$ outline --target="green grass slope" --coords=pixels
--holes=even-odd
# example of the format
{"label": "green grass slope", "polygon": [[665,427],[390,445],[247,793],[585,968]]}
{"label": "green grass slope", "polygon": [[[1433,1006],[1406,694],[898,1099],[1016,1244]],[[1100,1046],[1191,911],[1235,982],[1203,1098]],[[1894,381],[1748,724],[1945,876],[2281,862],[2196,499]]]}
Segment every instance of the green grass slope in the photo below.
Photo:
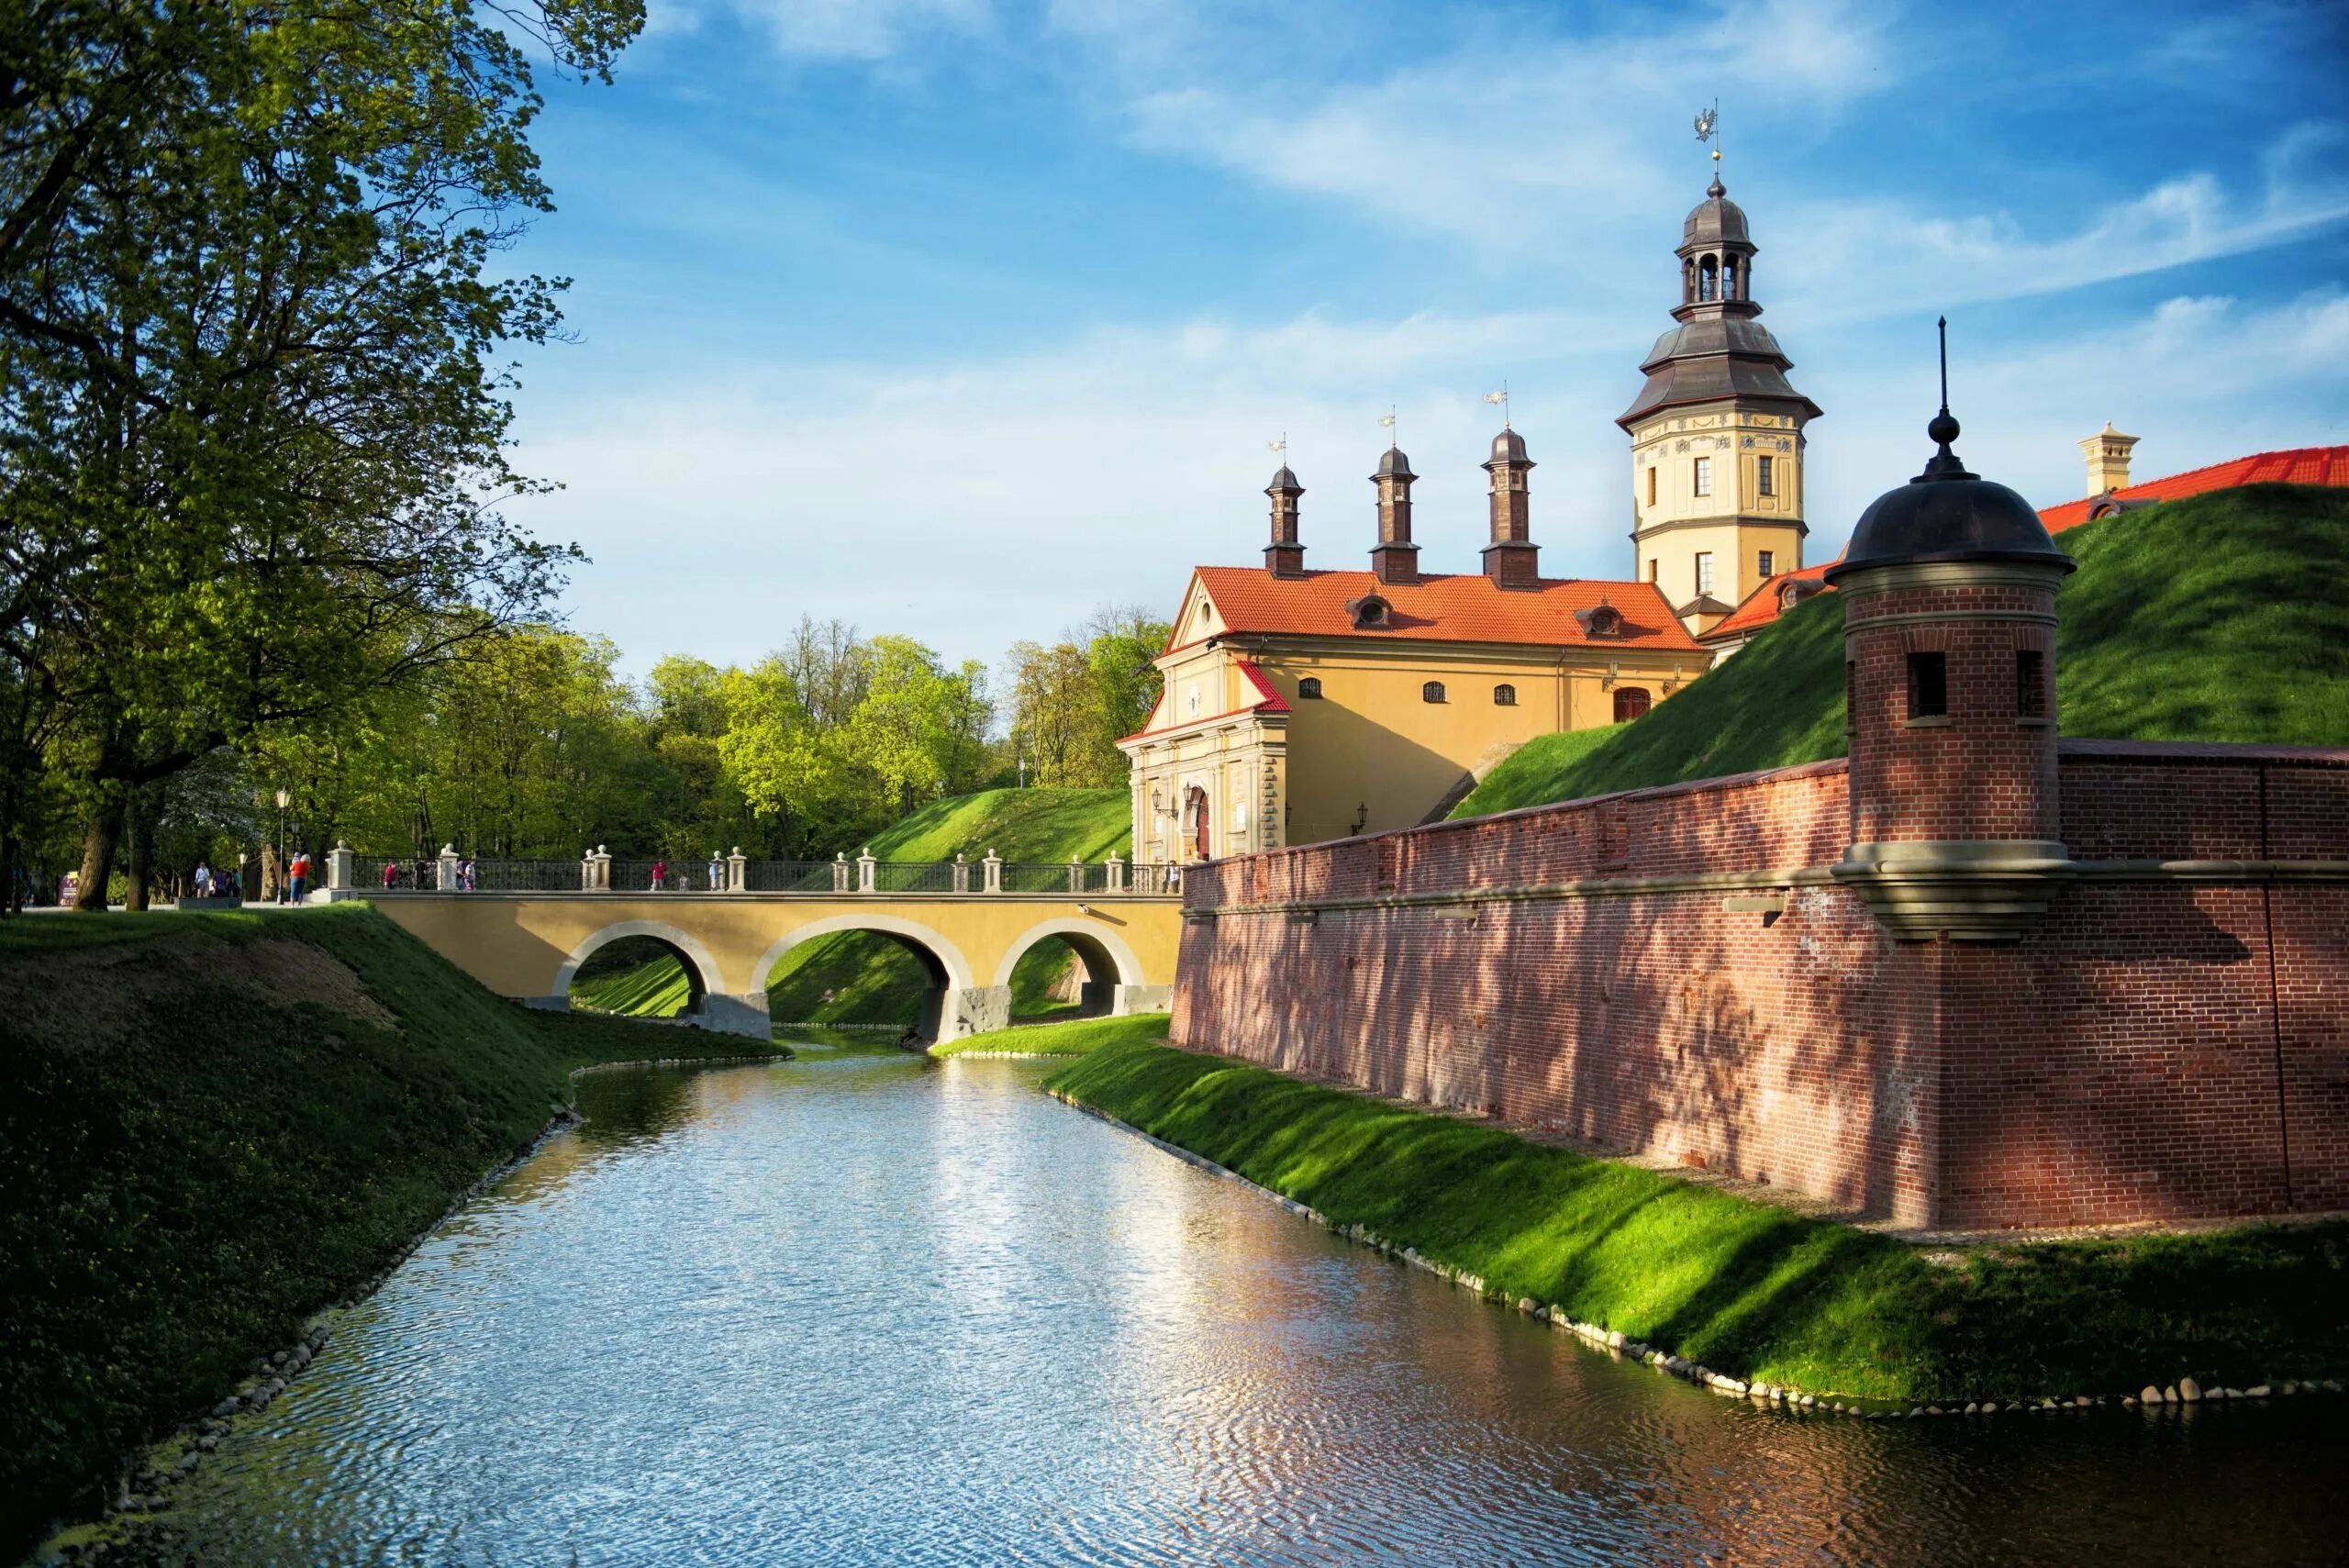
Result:
{"label": "green grass slope", "polygon": [[[0,984],[15,1000],[0,1020],[0,1557],[12,1557],[49,1517],[88,1509],[124,1454],[224,1396],[258,1352],[289,1343],[303,1318],[381,1268],[477,1177],[529,1142],[567,1096],[571,1068],[676,1052],[678,1034],[607,1018],[529,1011],[496,997],[371,909],[345,906],[289,913],[26,917],[0,923]],[[710,1035],[691,1037],[696,1054],[771,1055],[771,1047]]]}
{"label": "green grass slope", "polygon": [[626,1017],[659,1018],[674,1018],[685,1010],[691,1002],[691,985],[685,966],[664,944],[651,938],[626,938],[600,949],[584,962],[573,979],[571,995],[573,1007]]}
{"label": "green grass slope", "polygon": [[[2063,732],[2073,737],[2340,745],[2349,734],[2349,604],[2332,587],[2349,572],[2349,493],[2337,488],[2261,485],[2210,494],[2111,517],[2064,532],[2059,541],[2079,564],[2059,596],[2058,696]],[[1636,721],[1619,727],[1536,739],[1500,763],[1453,813],[1453,817],[1832,758],[1844,754],[1842,601],[1827,594],[1799,606],[1726,662]]]}
{"label": "green grass slope", "polygon": [[930,1054],[940,1057],[1007,1052],[1038,1056],[1077,1057],[1111,1045],[1124,1043],[1165,1044],[1170,1017],[1164,1012],[1039,1023],[985,1033],[931,1047]]}
{"label": "green grass slope", "polygon": [[948,798],[928,805],[871,840],[871,851],[878,859],[919,862],[950,861],[960,851],[975,862],[992,850],[1005,861],[1058,863],[1075,858],[1094,862],[1112,852],[1130,856],[1130,795],[1123,788],[1077,789],[1037,787],[986,790]]}
{"label": "green grass slope", "polygon": [[1538,1301],[1745,1380],[1904,1403],[2118,1395],[2186,1375],[2240,1387],[2340,1374],[2349,1332],[2349,1221],[1976,1251],[1948,1267],[1894,1240],[1519,1137],[1494,1128],[1303,1083],[1253,1066],[1129,1040],[1108,1043],[1047,1079],[1045,1087],[1202,1155],[1319,1211],[1482,1279],[1491,1294]]}

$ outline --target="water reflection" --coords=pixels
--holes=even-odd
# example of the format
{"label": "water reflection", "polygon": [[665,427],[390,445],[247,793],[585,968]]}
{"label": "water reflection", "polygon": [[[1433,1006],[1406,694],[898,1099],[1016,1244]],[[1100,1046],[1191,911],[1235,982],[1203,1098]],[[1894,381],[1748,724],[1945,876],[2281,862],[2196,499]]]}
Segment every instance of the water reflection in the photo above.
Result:
{"label": "water reflection", "polygon": [[200,1472],[175,1513],[200,1561],[230,1563],[1033,1563],[2282,1562],[2331,1560],[2339,1551],[2344,1462],[2335,1410],[2215,1408],[2189,1426],[2120,1414],[1885,1425],[1776,1417],[1654,1376],[1334,1239],[1034,1092],[1031,1063],[856,1057],[751,1069],[596,1075],[582,1083],[588,1126],[558,1140],[403,1268],[288,1396]]}

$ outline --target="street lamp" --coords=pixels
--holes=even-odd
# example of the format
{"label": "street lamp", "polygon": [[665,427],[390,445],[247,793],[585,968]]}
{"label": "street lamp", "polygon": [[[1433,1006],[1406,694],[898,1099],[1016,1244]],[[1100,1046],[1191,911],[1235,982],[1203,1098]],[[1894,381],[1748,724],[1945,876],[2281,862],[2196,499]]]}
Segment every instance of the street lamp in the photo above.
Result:
{"label": "street lamp", "polygon": [[285,868],[285,817],[292,800],[290,790],[281,787],[275,792],[274,798],[278,812],[276,841],[277,857],[276,871],[276,891],[278,902],[286,902],[288,887]]}

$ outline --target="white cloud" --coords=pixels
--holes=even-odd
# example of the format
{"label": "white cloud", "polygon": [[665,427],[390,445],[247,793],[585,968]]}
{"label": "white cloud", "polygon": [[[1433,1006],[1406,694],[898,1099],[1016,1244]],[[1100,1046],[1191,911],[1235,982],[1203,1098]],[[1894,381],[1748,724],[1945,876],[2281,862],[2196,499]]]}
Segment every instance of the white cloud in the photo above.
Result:
{"label": "white cloud", "polygon": [[1935,306],[2054,292],[2259,250],[2349,219],[2349,182],[2337,172],[2345,138],[2338,126],[2310,124],[2292,128],[2263,156],[2263,187],[2256,195],[2232,195],[2209,172],[2182,173],[2129,199],[2087,211],[2081,225],[2068,233],[2037,236],[2008,213],[1933,218],[1891,205],[1822,203],[1787,212],[1781,220],[1802,239],[1787,248],[1767,279],[1757,277],[1757,290],[1798,305],[1814,318],[1862,316],[1932,302]]}
{"label": "white cloud", "polygon": [[[1045,353],[887,373],[854,366],[781,365],[649,387],[581,409],[532,411],[520,460],[570,486],[525,516],[545,536],[580,539],[596,558],[571,595],[580,626],[615,635],[639,669],[667,650],[731,660],[756,658],[804,611],[918,635],[952,656],[994,659],[1011,638],[1055,633],[1106,600],[1169,605],[1193,563],[1255,562],[1264,539],[1268,439],[1287,433],[1291,461],[1308,487],[1303,530],[1312,565],[1360,565],[1371,539],[1370,472],[1383,440],[1375,417],[1399,403],[1402,442],[1419,472],[1419,534],[1430,570],[1474,570],[1484,528],[1482,461],[1495,419],[1480,400],[1497,361],[1518,367],[1516,420],[1537,457],[1533,526],[1552,575],[1626,573],[1627,444],[1611,421],[1637,386],[1629,354],[1587,351],[1584,324],[1568,316],[1413,317],[1387,323],[1352,323],[1316,314],[1260,328],[1217,320],[1084,331]],[[2178,298],[2117,328],[2002,349],[1961,341],[1952,374],[1968,462],[2044,506],[2081,493],[2076,440],[2109,418],[2144,438],[2138,467],[2148,477],[2276,446],[2349,440],[2349,296],[2335,290],[2266,309],[2219,298]],[[1832,554],[1865,501],[1917,471],[1933,397],[1931,339],[1908,325],[1842,329],[1790,348],[1806,361],[1797,382],[1829,409],[1810,444],[1811,560]]]}
{"label": "white cloud", "polygon": [[[1199,67],[1175,84],[1135,87],[1128,111],[1134,139],[1144,148],[1222,166],[1275,187],[1347,201],[1379,223],[1452,235],[1487,251],[1524,255],[1556,252],[1664,187],[1698,184],[1700,163],[1686,113],[1713,95],[1796,106],[1806,117],[1891,84],[1884,9],[1763,0],[1725,5],[1671,31],[1641,26],[1559,41],[1481,38],[1453,52],[1361,81],[1322,84],[1302,77]],[[1739,126],[1735,106],[1727,114],[1730,134],[1758,133],[1758,114]]]}

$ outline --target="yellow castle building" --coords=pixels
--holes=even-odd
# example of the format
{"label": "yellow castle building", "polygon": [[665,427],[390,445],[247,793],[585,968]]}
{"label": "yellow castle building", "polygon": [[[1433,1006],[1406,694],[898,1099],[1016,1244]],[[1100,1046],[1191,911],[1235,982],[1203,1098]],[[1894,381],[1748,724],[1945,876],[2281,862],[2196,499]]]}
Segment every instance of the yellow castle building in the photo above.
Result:
{"label": "yellow castle building", "polygon": [[1479,573],[1423,573],[1414,533],[1409,460],[1391,446],[1372,475],[1375,524],[1367,570],[1308,570],[1300,530],[1302,484],[1285,464],[1269,484],[1270,535],[1262,567],[1201,566],[1193,571],[1158,666],[1165,686],[1145,727],[1119,743],[1130,760],[1135,859],[1170,864],[1415,825],[1444,816],[1491,767],[1532,737],[1634,718],[1705,671],[1714,655],[1697,639],[1764,579],[1801,566],[1803,427],[1820,411],[1786,382],[1788,364],[1751,299],[1752,243],[1745,218],[1716,181],[1684,225],[1676,322],[1641,367],[1648,380],[1620,422],[1632,439],[1635,577],[1620,581],[1542,578],[1530,524],[1531,459],[1522,437],[1504,423],[1483,466],[1489,478],[1488,532]]}

